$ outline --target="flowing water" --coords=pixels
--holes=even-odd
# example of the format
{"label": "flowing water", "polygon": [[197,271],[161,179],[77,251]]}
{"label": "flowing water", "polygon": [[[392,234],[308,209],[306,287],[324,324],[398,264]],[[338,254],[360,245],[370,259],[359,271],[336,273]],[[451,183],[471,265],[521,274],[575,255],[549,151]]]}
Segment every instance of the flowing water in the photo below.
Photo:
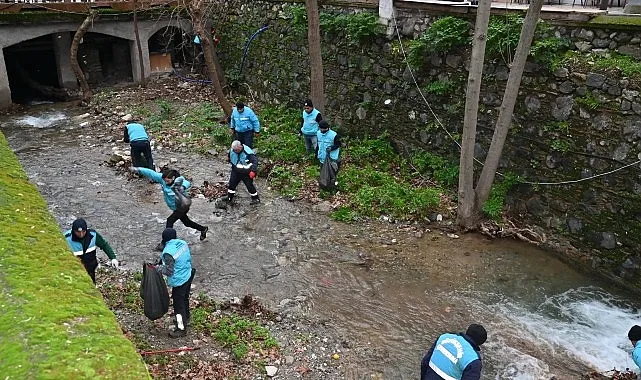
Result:
{"label": "flowing water", "polygon": [[[349,225],[335,223],[310,205],[290,202],[267,192],[264,180],[257,181],[263,202],[260,207],[250,208],[248,196],[241,188],[239,206],[227,211],[216,211],[213,203],[196,197],[189,216],[210,228],[209,238],[201,243],[196,232],[177,224],[178,235],[190,243],[198,273],[194,281],[195,293],[204,292],[220,299],[252,293],[277,310],[293,310],[321,320],[344,338],[352,359],[343,364],[348,378],[418,379],[421,357],[441,332],[463,330],[470,322],[482,323],[490,333],[483,347],[485,379],[574,379],[591,370],[603,371],[633,367],[626,333],[633,324],[641,324],[638,299],[568,266],[553,255],[515,241],[492,241],[470,234],[456,239],[432,232],[419,237],[407,229],[376,223]],[[61,106],[42,105],[30,108],[24,115],[3,116],[1,128],[32,181],[38,186],[63,230],[77,217],[82,216],[113,245],[126,269],[138,269],[142,262],[156,258],[152,248],[157,244],[168,211],[162,200],[159,187],[142,180],[129,180],[104,163],[114,150],[126,151],[128,145],[118,142],[120,131],[98,126],[78,127],[83,122]],[[196,184],[226,180],[227,166],[222,160],[160,149],[154,152],[156,163],[170,162]]]}

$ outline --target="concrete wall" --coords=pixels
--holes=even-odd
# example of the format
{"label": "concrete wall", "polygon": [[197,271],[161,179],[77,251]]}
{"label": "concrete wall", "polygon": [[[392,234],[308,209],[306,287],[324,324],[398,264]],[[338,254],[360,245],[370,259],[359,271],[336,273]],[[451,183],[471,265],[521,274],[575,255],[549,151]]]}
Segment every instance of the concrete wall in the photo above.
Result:
{"label": "concrete wall", "polygon": [[[77,86],[75,77],[71,69],[68,52],[71,46],[71,39],[79,25],[78,23],[56,23],[27,25],[23,24],[9,25],[0,25],[0,50],[31,39],[47,35],[52,35],[54,40],[53,44],[58,68],[59,83],[66,88],[73,88]],[[99,33],[124,39],[130,41],[130,46],[133,78],[135,82],[141,81],[140,63],[133,25],[130,21],[104,21],[96,20],[87,32]],[[156,20],[138,21],[138,27],[143,56],[144,77],[148,77],[151,72],[149,60],[149,52],[148,41],[153,34],[166,27],[176,27],[191,33],[192,27],[188,20]],[[0,56],[0,108],[6,107],[11,104],[11,93],[5,63],[4,52]]]}

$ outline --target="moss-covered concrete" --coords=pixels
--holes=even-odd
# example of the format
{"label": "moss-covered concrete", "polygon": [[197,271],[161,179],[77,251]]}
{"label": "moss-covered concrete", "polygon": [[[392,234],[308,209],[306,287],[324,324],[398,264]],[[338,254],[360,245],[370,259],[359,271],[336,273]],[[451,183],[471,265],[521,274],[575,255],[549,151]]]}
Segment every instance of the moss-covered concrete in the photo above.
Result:
{"label": "moss-covered concrete", "polygon": [[100,294],[95,288],[81,263],[71,254],[56,222],[47,210],[47,205],[34,185],[30,183],[13,152],[9,149],[5,137],[0,133],[0,244],[0,374],[7,379],[148,379],[149,375],[145,365],[129,340],[124,337],[113,314],[104,303]]}

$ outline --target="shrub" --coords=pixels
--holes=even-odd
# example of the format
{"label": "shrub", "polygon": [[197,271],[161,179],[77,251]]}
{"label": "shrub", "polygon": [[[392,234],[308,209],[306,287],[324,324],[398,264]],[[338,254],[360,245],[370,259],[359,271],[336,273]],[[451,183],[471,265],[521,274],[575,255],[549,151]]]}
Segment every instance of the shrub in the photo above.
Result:
{"label": "shrub", "polygon": [[416,40],[411,43],[409,47],[408,58],[409,63],[415,67],[420,67],[425,61],[425,56],[434,53],[445,53],[469,44],[471,40],[470,35],[470,24],[465,20],[457,17],[447,16],[437,20]]}
{"label": "shrub", "polygon": [[418,172],[418,174],[423,174],[430,175],[435,180],[443,185],[452,187],[458,183],[459,167],[457,164],[451,162],[440,156],[424,151],[420,151],[412,155],[410,160],[413,166]]}
{"label": "shrub", "polygon": [[501,181],[495,182],[491,190],[487,201],[483,205],[482,210],[487,216],[497,221],[501,218],[504,207],[505,199],[508,192],[515,184],[521,183],[524,181],[518,176],[507,172]]}

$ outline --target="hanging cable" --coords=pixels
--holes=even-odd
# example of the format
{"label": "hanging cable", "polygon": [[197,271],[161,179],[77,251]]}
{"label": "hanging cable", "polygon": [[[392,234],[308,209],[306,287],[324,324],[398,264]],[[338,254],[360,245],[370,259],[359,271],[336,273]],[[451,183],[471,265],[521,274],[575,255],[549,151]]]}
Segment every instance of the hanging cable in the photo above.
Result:
{"label": "hanging cable", "polygon": [[[395,8],[392,12],[392,17],[396,34],[403,57],[405,63],[419,94],[427,106],[439,127],[445,131],[445,132],[461,150],[461,145],[445,127],[441,122],[423,93],[417,81],[413,71],[408,61],[406,53],[403,45],[398,26],[396,16],[396,11]],[[641,159],[634,162],[607,172],[580,179],[556,182],[540,182],[520,181],[523,183],[533,185],[544,185],[548,186],[559,185],[572,184],[591,180],[600,177],[605,176],[638,164],[641,164]],[[474,161],[482,166],[485,166],[482,162],[475,158]],[[505,177],[505,175],[497,171],[496,174],[502,177]]]}
{"label": "hanging cable", "polygon": [[239,70],[239,75],[242,74],[245,62],[249,47],[252,41],[261,33],[268,29],[269,27],[268,25],[264,25],[253,34],[250,38],[245,45],[243,52],[240,69]]}

